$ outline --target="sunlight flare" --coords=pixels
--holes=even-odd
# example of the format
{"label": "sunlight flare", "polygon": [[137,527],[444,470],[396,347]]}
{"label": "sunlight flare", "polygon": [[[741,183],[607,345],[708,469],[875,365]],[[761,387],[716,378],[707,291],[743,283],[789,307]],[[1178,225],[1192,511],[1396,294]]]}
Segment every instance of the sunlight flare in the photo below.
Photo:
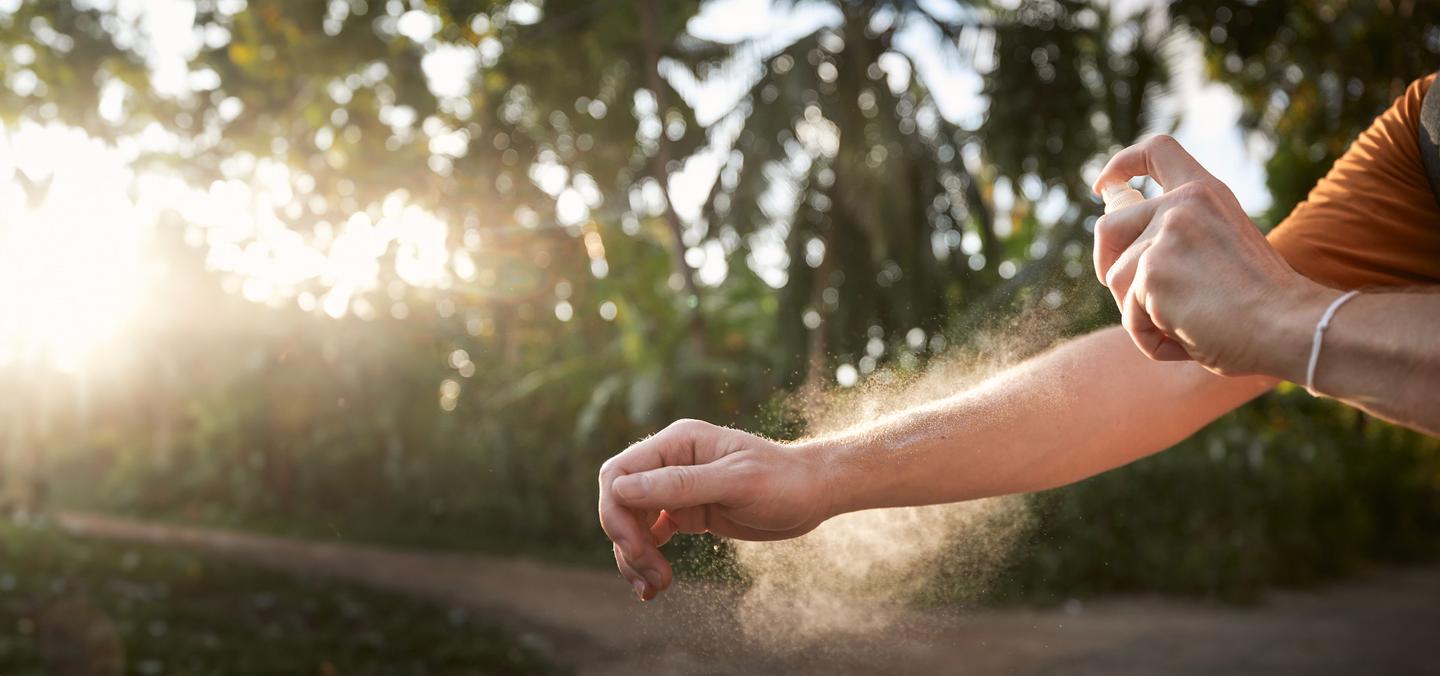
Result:
{"label": "sunlight flare", "polygon": [[[65,371],[83,366],[103,344],[123,331],[142,306],[149,271],[144,258],[152,227],[125,194],[132,174],[118,154],[80,131],[56,126],[28,126],[14,136],[0,134],[0,154],[19,160],[0,167],[0,363],[16,361],[46,361]],[[45,178],[33,181],[25,171],[35,171]]]}

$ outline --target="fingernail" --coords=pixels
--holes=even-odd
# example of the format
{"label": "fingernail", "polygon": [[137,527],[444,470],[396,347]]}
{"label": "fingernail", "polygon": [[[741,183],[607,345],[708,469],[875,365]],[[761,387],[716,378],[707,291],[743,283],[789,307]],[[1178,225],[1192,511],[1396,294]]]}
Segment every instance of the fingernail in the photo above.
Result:
{"label": "fingernail", "polygon": [[634,581],[632,585],[638,598],[644,601],[645,582],[638,579]]}
{"label": "fingernail", "polygon": [[621,498],[633,500],[643,498],[648,493],[649,487],[649,478],[643,475],[631,475],[617,478],[614,483],[614,487],[617,493]]}
{"label": "fingernail", "polygon": [[652,588],[658,592],[661,587],[661,578],[658,572],[653,570],[647,570],[642,574],[650,584]]}

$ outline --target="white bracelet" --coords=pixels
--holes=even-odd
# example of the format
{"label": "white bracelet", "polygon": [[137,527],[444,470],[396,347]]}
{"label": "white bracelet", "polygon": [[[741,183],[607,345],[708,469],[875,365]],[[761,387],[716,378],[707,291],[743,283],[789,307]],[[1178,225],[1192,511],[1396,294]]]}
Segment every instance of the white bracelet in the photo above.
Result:
{"label": "white bracelet", "polygon": [[1314,396],[1320,396],[1314,390],[1314,379],[1323,340],[1323,334],[1337,311],[1345,303],[1360,293],[1358,290],[1352,290],[1335,299],[1326,310],[1320,319],[1315,328],[1307,371],[1305,387],[1308,392]]}

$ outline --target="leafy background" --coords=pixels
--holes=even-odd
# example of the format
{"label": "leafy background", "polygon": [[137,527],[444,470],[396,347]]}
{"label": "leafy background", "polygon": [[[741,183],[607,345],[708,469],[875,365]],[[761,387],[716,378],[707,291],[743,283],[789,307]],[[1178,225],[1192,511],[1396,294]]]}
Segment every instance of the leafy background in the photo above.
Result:
{"label": "leafy background", "polygon": [[[596,468],[606,457],[678,417],[697,417],[789,438],[805,431],[792,398],[876,373],[917,373],[930,360],[981,348],[977,338],[1030,308],[1059,317],[1063,336],[1115,321],[1089,270],[1089,226],[1098,210],[1080,176],[1109,152],[1157,129],[1157,106],[1172,85],[1177,43],[1199,42],[1206,76],[1238,94],[1253,147],[1264,153],[1272,206],[1255,220],[1265,228],[1279,221],[1373,116],[1438,61],[1437,9],[1425,3],[1161,2],[1127,14],[1105,2],[1066,0],[949,3],[870,0],[782,3],[829,6],[842,20],[788,42],[711,43],[687,31],[704,2],[254,0],[197,2],[196,26],[215,35],[186,66],[210,84],[187,97],[158,92],[117,8],[65,0],[32,0],[0,12],[0,55],[0,82],[29,72],[43,87],[0,87],[2,120],[58,121],[115,142],[154,126],[182,140],[176,151],[140,155],[135,163],[192,181],[252,180],[257,159],[286,164],[307,176],[302,193],[324,197],[339,213],[374,212],[397,193],[448,223],[447,245],[469,254],[483,274],[439,288],[405,285],[388,250],[369,303],[411,307],[404,317],[333,319],[290,299],[327,290],[311,279],[272,303],[241,299],[233,273],[210,269],[182,214],[165,214],[151,245],[171,270],[148,304],[166,311],[137,329],[119,377],[95,385],[82,407],[65,381],[9,364],[0,375],[29,396],[5,398],[12,489],[65,506],[357,541],[515,553],[602,564],[607,555],[594,516]],[[994,601],[1044,601],[1127,589],[1250,599],[1268,585],[1310,583],[1376,559],[1414,559],[1433,554],[1440,529],[1440,447],[1434,442],[1282,386],[1166,453],[1083,483],[1030,498],[1040,518],[1033,538],[986,594]],[[921,77],[891,88],[887,73],[912,58],[894,47],[897,31],[918,25],[941,33],[945,57],[982,77],[986,112],[976,120],[946,120]],[[465,93],[438,95],[427,86],[422,57],[441,46],[483,54]],[[684,161],[711,152],[719,174],[697,217],[682,217],[666,198]],[[686,82],[727,73],[749,83],[734,109],[701,120]],[[598,203],[583,219],[567,219],[532,170],[555,165]],[[926,593],[940,604],[972,594],[959,575],[939,578]],[[434,22],[431,39],[417,43],[396,28],[413,11]],[[126,94],[119,118],[97,115],[101,89],[113,83]],[[309,238],[323,218],[298,208],[284,225]],[[769,241],[787,254],[778,274],[753,263]],[[710,542],[687,542],[693,569],[716,566]],[[701,279],[699,259],[722,258],[723,278]]]}

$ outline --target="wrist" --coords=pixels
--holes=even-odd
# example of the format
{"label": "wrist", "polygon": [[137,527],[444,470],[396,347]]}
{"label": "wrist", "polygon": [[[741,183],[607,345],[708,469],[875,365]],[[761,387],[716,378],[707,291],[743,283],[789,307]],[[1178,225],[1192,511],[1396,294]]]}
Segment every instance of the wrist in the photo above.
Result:
{"label": "wrist", "polygon": [[1267,343],[1258,350],[1262,357],[1258,362],[1256,372],[1265,375],[1303,384],[1316,326],[1326,309],[1342,292],[1328,288],[1297,275],[1298,280],[1279,294],[1275,302],[1256,325],[1266,329],[1258,335]]}
{"label": "wrist", "polygon": [[826,437],[799,441],[792,447],[804,460],[809,475],[814,483],[815,497],[822,521],[860,508],[855,501],[859,487],[853,467],[851,447],[847,441],[839,437]]}

